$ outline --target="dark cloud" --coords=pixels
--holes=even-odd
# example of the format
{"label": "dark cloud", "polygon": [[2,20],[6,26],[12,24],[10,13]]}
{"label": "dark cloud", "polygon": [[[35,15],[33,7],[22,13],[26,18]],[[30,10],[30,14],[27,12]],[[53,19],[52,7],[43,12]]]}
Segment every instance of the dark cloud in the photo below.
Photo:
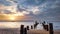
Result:
{"label": "dark cloud", "polygon": [[8,10],[7,10],[2,11],[6,14],[8,14],[13,13],[11,12]]}
{"label": "dark cloud", "polygon": [[24,3],[24,4],[29,6],[30,5],[39,5],[43,3],[44,3],[45,0],[26,0]]}
{"label": "dark cloud", "polygon": [[1,5],[9,6],[13,3],[10,2],[5,0],[0,0],[0,5],[3,4]]}

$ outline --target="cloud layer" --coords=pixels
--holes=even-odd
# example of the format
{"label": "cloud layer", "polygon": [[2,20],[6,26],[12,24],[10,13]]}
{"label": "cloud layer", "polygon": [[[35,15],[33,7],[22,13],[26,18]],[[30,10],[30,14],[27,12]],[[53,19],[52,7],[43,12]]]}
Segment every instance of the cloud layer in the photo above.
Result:
{"label": "cloud layer", "polygon": [[60,13],[60,0],[0,0],[0,13],[4,13],[3,12],[7,14],[14,13],[18,13],[16,14],[21,13],[23,13],[21,14],[32,16],[40,20],[40,19],[50,21],[60,21],[60,15],[59,17]]}

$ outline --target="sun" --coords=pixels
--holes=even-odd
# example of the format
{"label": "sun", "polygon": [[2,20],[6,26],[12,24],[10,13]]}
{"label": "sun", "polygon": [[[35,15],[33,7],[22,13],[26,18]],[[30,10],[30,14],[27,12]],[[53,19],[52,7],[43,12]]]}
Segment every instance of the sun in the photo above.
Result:
{"label": "sun", "polygon": [[15,16],[11,16],[10,15],[9,20],[14,21],[15,20]]}
{"label": "sun", "polygon": [[8,18],[11,20],[15,20],[15,18],[13,17]]}

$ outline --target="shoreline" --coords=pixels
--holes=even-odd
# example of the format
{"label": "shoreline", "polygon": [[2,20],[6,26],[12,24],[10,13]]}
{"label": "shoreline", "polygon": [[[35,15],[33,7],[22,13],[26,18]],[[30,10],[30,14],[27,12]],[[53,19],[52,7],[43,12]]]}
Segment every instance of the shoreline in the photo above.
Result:
{"label": "shoreline", "polygon": [[[37,30],[37,29],[31,29],[27,31],[28,34],[49,34],[49,31],[46,31],[46,30],[41,30],[39,29]],[[16,28],[0,29],[0,34],[1,32],[5,32],[6,31],[7,33],[9,32],[10,33],[12,32],[13,33],[14,32],[14,33],[17,33],[20,34],[20,30]],[[54,34],[60,34],[60,30],[54,30]],[[13,32],[12,31],[13,31]]]}

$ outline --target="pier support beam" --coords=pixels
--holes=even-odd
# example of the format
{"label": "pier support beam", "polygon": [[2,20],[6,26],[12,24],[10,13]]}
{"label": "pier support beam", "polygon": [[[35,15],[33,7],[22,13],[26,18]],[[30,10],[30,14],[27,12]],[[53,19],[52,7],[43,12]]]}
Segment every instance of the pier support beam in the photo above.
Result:
{"label": "pier support beam", "polygon": [[27,28],[24,28],[24,34],[27,34]]}
{"label": "pier support beam", "polygon": [[29,30],[29,26],[27,26],[27,30]]}
{"label": "pier support beam", "polygon": [[20,30],[20,34],[24,34],[24,25],[21,25]]}
{"label": "pier support beam", "polygon": [[53,29],[53,23],[49,23],[49,34],[54,34]]}

